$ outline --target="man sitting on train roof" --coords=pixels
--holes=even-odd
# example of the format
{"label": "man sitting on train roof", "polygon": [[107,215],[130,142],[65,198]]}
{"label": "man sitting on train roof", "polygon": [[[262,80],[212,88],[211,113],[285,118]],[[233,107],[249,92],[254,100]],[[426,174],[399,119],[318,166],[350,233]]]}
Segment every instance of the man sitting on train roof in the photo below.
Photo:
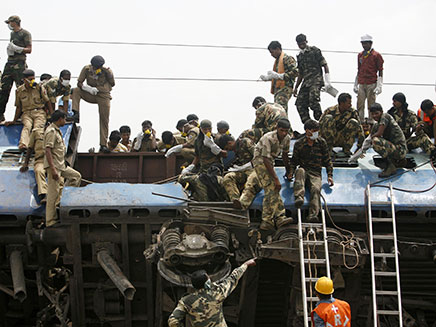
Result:
{"label": "man sitting on train roof", "polygon": [[200,126],[200,133],[195,141],[195,157],[192,163],[182,171],[178,181],[183,185],[188,185],[192,192],[193,198],[198,201],[222,201],[227,199],[225,190],[222,186],[222,180],[223,166],[221,157],[225,157],[228,153],[221,149],[215,142],[211,133],[212,127],[212,122],[206,119],[201,121]]}
{"label": "man sitting on train roof", "polygon": [[370,108],[370,112],[372,117],[376,122],[371,132],[371,139],[373,148],[382,158],[386,159],[386,168],[379,175],[379,177],[388,177],[394,175],[397,170],[396,166],[404,166],[405,158],[407,151],[406,140],[403,132],[392,116],[387,113],[383,113],[383,109],[381,105],[375,102]]}
{"label": "man sitting on train roof", "polygon": [[341,93],[338,97],[338,104],[327,109],[323,113],[320,119],[320,133],[327,143],[330,156],[332,155],[333,147],[337,146],[342,147],[344,155],[351,155],[351,149],[357,136],[358,140],[358,147],[361,147],[364,139],[364,133],[360,122],[359,115],[356,109],[352,108],[351,101],[351,95],[347,93]]}
{"label": "man sitting on train roof", "polygon": [[222,120],[217,123],[217,130],[218,132],[214,134],[214,138],[216,143],[219,144],[219,139],[220,141],[221,136],[226,135],[231,135],[229,131],[229,129],[230,127],[228,122],[223,120]]}
{"label": "man sitting on train roof", "polygon": [[119,130],[121,137],[121,144],[129,150],[125,152],[130,152],[132,148],[132,141],[130,140],[131,130],[129,126],[125,125],[124,125],[120,127]]}
{"label": "man sitting on train roof", "polygon": [[223,185],[231,202],[239,200],[240,192],[243,188],[253,170],[252,160],[254,155],[255,143],[249,138],[239,138],[236,140],[230,135],[223,135],[219,140],[219,144],[221,148],[227,151],[233,151],[235,155],[232,165],[229,169],[223,180]]}
{"label": "man sitting on train roof", "polygon": [[21,116],[21,120],[23,124],[21,135],[19,142],[19,149],[23,150],[27,149],[29,142],[30,134],[33,128],[44,128],[45,124],[46,124],[47,112],[51,114],[53,110],[46,91],[45,87],[35,81],[35,72],[29,69],[23,70],[24,84],[18,87],[16,91],[16,98],[15,102],[16,110],[13,121],[5,122],[5,125],[15,124]]}
{"label": "man sitting on train roof", "polygon": [[188,122],[190,124],[196,127],[200,127],[198,123],[199,119],[199,117],[195,114],[189,114],[186,119]]}
{"label": "man sitting on train roof", "polygon": [[149,119],[142,122],[142,131],[135,138],[133,142],[132,152],[156,152],[157,147],[156,132],[152,127],[152,123]]}
{"label": "man sitting on train roof", "polygon": [[[166,152],[165,156],[168,157],[174,153],[180,153],[186,160],[188,166],[194,160],[195,154],[195,142],[197,138],[200,133],[200,129],[197,126],[198,124],[195,120],[191,120],[192,124],[187,122],[187,120],[179,120],[177,126],[185,121],[182,131],[181,137],[186,138],[185,143],[177,145],[171,148]],[[187,118],[191,118],[189,114]]]}
{"label": "man sitting on train roof", "polygon": [[129,152],[129,150],[125,145],[120,142],[121,138],[121,133],[117,130],[113,130],[115,131],[112,131],[109,137],[108,145],[108,149],[112,152],[117,153],[124,153]]}
{"label": "man sitting on train roof", "polygon": [[162,140],[158,142],[157,148],[159,152],[166,153],[166,157],[169,157],[173,153],[179,153],[183,156],[186,161],[183,166],[189,165],[194,160],[195,156],[195,149],[183,148],[186,143],[186,138],[182,137],[179,133],[174,134],[170,131],[164,131],[162,134]]}
{"label": "man sitting on train roof", "polygon": [[416,136],[412,136],[411,138],[407,140],[407,144],[408,150],[412,150],[419,147],[425,152],[431,155],[434,159],[436,156],[436,149],[435,145],[430,138],[436,135],[435,131],[436,125],[434,122],[436,118],[436,107],[431,100],[425,99],[427,100],[422,101],[420,109],[418,111],[418,121],[415,132]]}

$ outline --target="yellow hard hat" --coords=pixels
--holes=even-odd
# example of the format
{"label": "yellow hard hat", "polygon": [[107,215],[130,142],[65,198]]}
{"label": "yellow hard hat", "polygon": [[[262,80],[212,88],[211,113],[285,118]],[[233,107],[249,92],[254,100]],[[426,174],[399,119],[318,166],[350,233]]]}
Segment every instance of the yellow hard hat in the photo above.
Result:
{"label": "yellow hard hat", "polygon": [[315,285],[315,289],[318,293],[326,295],[332,294],[334,291],[333,285],[333,281],[329,278],[324,276],[320,278],[319,278],[316,283]]}

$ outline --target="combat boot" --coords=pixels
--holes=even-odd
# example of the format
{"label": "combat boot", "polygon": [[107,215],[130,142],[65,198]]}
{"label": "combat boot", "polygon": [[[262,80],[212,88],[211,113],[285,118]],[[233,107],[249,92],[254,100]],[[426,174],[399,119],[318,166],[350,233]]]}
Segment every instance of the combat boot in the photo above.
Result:
{"label": "combat boot", "polygon": [[259,228],[262,230],[267,231],[271,230],[275,230],[275,229],[274,225],[270,222],[265,220],[263,220],[260,225]]}
{"label": "combat boot", "polygon": [[71,122],[78,123],[80,122],[80,115],[78,111],[74,110],[73,111],[73,115],[66,118],[67,122]]}
{"label": "combat boot", "polygon": [[276,224],[277,228],[279,228],[285,225],[292,224],[293,222],[293,218],[291,217],[281,216],[276,219]]}
{"label": "combat boot", "polygon": [[397,169],[390,159],[386,159],[387,165],[385,169],[378,175],[381,178],[383,178],[391,176],[395,174],[397,170]]}
{"label": "combat boot", "polygon": [[295,200],[295,207],[299,209],[300,208],[301,208],[304,203],[304,198],[302,197],[296,197]]}

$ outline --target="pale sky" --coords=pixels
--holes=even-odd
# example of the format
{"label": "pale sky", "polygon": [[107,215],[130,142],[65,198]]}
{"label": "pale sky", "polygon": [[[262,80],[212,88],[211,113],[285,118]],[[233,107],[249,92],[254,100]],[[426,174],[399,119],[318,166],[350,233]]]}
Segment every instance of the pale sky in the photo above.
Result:
{"label": "pale sky", "polygon": [[[204,0],[130,1],[4,1],[0,2],[1,21],[18,14],[22,20],[22,27],[31,32],[34,40],[32,54],[28,55],[27,65],[38,74],[49,73],[56,77],[62,69],[69,69],[76,77],[95,54],[103,55],[116,77],[177,77],[255,79],[272,68],[274,60],[266,49],[270,41],[278,40],[284,48],[296,49],[295,36],[300,33],[306,34],[310,45],[314,45],[323,50],[361,51],[360,36],[368,33],[374,37],[374,49],[382,53],[394,53],[436,55],[434,16],[436,5],[434,0],[359,1],[349,0],[275,1],[233,0],[208,1]],[[159,136],[165,130],[174,131],[177,120],[195,112],[201,119],[210,119],[216,128],[216,122],[223,119],[230,123],[230,130],[235,137],[254,122],[254,109],[250,106],[254,97],[259,95],[273,101],[269,82],[220,82],[117,80],[112,95],[110,130],[118,129],[121,125],[130,125],[133,138],[140,130],[142,120],[150,119]],[[436,58],[400,57],[384,55],[384,83],[415,83],[434,84],[436,77]],[[357,100],[350,84],[334,84],[335,80],[353,82],[357,71],[357,54],[342,54],[323,52],[330,68],[332,84],[341,92],[349,92],[353,97],[353,106]],[[264,47],[265,50],[219,49],[152,46],[43,43],[36,40],[71,40],[201,44]],[[410,108],[416,110],[424,98],[436,100],[434,86],[385,86],[378,100],[387,111],[391,106],[393,93],[404,92]],[[98,106],[81,102],[81,118],[82,135],[79,150],[84,151],[93,146],[98,148]],[[291,98],[289,105],[289,116],[293,128],[302,131],[302,126],[295,108],[295,99]],[[321,106],[323,110],[337,103],[333,97],[322,93]],[[0,41],[0,66],[2,71],[6,60],[6,41]],[[14,93],[12,93],[5,115],[8,120],[14,118]],[[9,39],[10,32],[4,23],[0,27],[0,39]],[[296,50],[284,52],[296,57]]]}

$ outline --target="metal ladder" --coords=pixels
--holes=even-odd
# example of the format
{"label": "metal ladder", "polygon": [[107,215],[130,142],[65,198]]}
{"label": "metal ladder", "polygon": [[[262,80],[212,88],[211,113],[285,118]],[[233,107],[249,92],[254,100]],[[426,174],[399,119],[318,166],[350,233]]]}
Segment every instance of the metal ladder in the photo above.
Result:
{"label": "metal ladder", "polygon": [[[371,188],[369,183],[366,190],[368,208],[370,252],[371,258],[372,295],[373,303],[373,326],[378,326],[378,316],[383,315],[398,316],[399,322],[399,327],[403,327],[400,283],[399,264],[396,225],[395,210],[392,184],[389,185],[389,194],[390,200],[381,202],[382,201],[371,201]],[[387,295],[388,296],[397,296],[398,306],[398,310],[388,310],[378,309],[377,304],[377,299]],[[385,278],[391,278],[396,277],[396,284],[397,290],[392,291],[376,290],[376,278],[381,281]],[[378,240],[391,240],[393,243],[394,253],[385,253],[381,251],[377,254],[374,249],[374,241]],[[385,260],[393,258],[395,261],[395,271],[381,271],[377,270],[375,265],[377,259]],[[372,206],[385,206],[389,205],[391,209],[391,217],[384,218],[380,217],[372,217]],[[376,225],[381,226],[379,225],[385,223],[392,223],[392,234],[378,233],[374,230]]]}
{"label": "metal ladder", "polygon": [[[328,248],[327,235],[325,219],[325,213],[323,209],[321,210],[322,218],[322,223],[303,223],[302,220],[301,209],[298,209],[298,234],[299,242],[300,264],[300,270],[302,290],[302,296],[304,327],[309,327],[309,322],[311,322],[310,313],[314,309],[314,305],[318,301],[318,297],[312,294],[313,290],[313,285],[317,280],[319,278],[311,276],[306,277],[306,267],[310,275],[311,273],[311,265],[325,264],[326,274],[330,279],[330,266]],[[317,246],[323,246],[324,248],[325,258],[320,259],[316,258],[313,259],[309,257],[310,251],[312,250]],[[321,227],[323,231],[323,240],[317,240],[315,228],[319,228]],[[309,293],[308,295],[306,284],[309,283]],[[310,302],[310,312],[308,305]],[[308,256],[304,256],[306,252]],[[303,234],[303,228],[305,231]]]}

